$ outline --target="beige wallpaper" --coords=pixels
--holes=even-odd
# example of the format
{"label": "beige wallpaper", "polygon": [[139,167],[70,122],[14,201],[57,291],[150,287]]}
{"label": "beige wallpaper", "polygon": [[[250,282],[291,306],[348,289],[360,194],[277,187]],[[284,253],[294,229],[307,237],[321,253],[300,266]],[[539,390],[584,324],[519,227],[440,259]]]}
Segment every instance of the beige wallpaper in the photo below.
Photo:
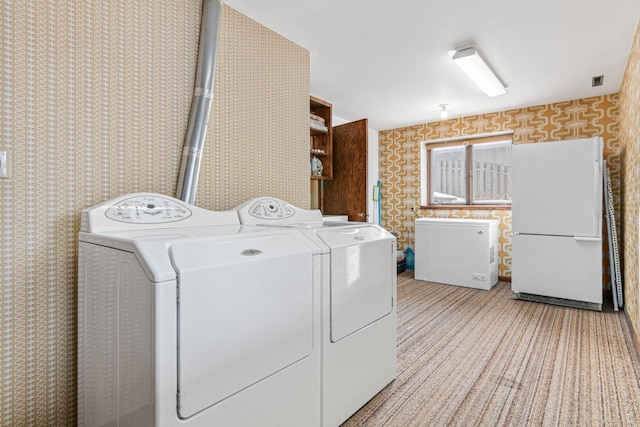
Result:
{"label": "beige wallpaper", "polygon": [[203,155],[207,162],[203,162],[197,199],[200,206],[212,209],[229,209],[253,197],[269,195],[285,200],[295,205],[308,208],[310,203],[309,182],[308,122],[309,100],[309,52],[230,8],[225,8],[225,12],[219,49],[218,65],[209,132]]}
{"label": "beige wallpaper", "polygon": [[623,273],[623,282],[625,302],[625,310],[634,328],[639,343],[640,341],[640,286],[638,274],[638,266],[639,262],[638,249],[639,242],[638,225],[640,218],[640,91],[640,24],[637,29],[620,92],[620,128],[621,156],[622,208],[623,222],[622,245],[624,254]]}
{"label": "beige wallpaper", "polygon": [[[618,110],[619,98],[617,94],[583,99],[448,120],[379,132],[380,168],[380,177],[383,194],[382,211],[382,225],[398,234],[400,250],[406,248],[408,231],[413,231],[414,216],[410,208],[419,206],[420,196],[420,142],[424,141],[512,130],[515,144],[540,142],[597,136],[603,137],[605,145],[604,153],[611,171],[618,212],[620,212],[620,141],[618,127]],[[499,275],[506,277],[511,277],[511,212],[503,210],[416,210],[420,216],[493,219],[500,220],[499,252],[500,256]]]}
{"label": "beige wallpaper", "polygon": [[[0,1],[0,80],[2,99],[0,106],[0,147],[8,149],[13,161],[13,178],[0,181],[0,375],[0,426],[74,426],[76,411],[76,362],[77,236],[81,209],[128,192],[151,191],[173,196],[192,93],[197,49],[201,1],[53,1]],[[252,196],[270,194],[304,207],[309,205],[308,140],[309,52],[224,6],[214,99],[197,199],[200,206],[212,209],[227,209]]]}

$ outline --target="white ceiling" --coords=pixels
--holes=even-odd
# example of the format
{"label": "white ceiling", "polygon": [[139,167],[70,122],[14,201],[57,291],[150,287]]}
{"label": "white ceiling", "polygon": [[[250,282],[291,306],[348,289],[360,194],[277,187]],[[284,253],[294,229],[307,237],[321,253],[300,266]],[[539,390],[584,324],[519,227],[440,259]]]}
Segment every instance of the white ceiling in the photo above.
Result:
{"label": "white ceiling", "polygon": [[[440,120],[438,105],[447,104],[452,118],[614,93],[619,91],[640,14],[640,0],[345,0],[225,0],[227,5],[309,50],[311,63],[310,94],[332,103],[334,115],[348,121],[367,118],[372,129],[381,130]],[[452,61],[446,52],[474,45],[509,89],[506,95],[490,98],[472,83]],[[604,74],[604,85],[591,88],[591,78]]]}

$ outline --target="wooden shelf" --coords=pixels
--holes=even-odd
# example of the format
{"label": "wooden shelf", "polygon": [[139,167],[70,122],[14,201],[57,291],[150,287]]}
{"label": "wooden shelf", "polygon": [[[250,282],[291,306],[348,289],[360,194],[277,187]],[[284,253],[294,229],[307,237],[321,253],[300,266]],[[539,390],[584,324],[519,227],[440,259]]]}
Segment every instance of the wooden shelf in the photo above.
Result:
{"label": "wooden shelf", "polygon": [[310,176],[311,180],[331,180],[332,178],[327,177],[329,176],[318,176],[312,175]]}
{"label": "wooden shelf", "polygon": [[319,126],[314,123],[310,123],[310,131],[311,135],[318,136],[326,135],[329,133],[329,129],[325,127],[324,128],[320,128]]}
{"label": "wooden shelf", "polygon": [[[332,140],[332,128],[331,124],[332,112],[332,104],[317,98],[310,96],[310,114],[313,114],[324,119],[326,129],[320,127],[314,123],[310,122],[310,161],[314,156],[322,158],[323,172],[322,176],[311,175],[312,180],[333,180],[333,170],[332,153],[333,149]],[[313,150],[322,150],[323,153],[314,152]]]}

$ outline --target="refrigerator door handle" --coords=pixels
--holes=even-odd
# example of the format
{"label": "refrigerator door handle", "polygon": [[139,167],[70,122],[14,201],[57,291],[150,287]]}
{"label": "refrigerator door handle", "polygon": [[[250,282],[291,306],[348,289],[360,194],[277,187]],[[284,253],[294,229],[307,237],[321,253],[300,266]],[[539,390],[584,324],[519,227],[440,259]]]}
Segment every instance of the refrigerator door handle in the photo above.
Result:
{"label": "refrigerator door handle", "polygon": [[591,237],[577,236],[573,236],[574,239],[578,241],[598,242],[602,242],[602,238],[598,237]]}

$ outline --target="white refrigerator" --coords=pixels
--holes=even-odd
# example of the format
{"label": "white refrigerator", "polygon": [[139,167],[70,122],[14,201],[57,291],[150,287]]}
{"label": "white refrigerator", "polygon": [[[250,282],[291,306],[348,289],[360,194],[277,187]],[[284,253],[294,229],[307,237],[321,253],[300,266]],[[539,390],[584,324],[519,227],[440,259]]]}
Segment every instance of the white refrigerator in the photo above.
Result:
{"label": "white refrigerator", "polygon": [[522,144],[512,146],[512,290],[516,298],[601,310],[603,294],[602,283],[602,216],[603,142],[601,137],[554,142]]}

